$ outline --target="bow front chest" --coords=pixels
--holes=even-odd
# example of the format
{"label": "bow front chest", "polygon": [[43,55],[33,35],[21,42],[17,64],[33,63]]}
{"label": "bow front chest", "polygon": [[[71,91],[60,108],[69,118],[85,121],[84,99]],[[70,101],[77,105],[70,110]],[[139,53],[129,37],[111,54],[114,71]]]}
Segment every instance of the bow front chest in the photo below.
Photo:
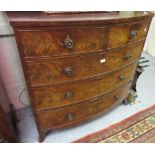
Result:
{"label": "bow front chest", "polygon": [[46,133],[51,130],[72,126],[105,112],[113,108],[127,98],[131,85],[139,57],[140,57],[145,41],[152,17],[152,13],[148,12],[7,12],[8,19],[13,27],[25,76],[32,107],[39,132],[39,138],[42,142]]}

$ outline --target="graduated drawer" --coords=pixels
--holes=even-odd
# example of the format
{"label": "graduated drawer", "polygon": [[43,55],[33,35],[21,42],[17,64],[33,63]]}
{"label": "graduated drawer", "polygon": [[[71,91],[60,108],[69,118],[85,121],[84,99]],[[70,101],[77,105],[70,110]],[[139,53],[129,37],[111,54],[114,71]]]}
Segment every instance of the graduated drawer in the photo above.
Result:
{"label": "graduated drawer", "polygon": [[51,110],[43,111],[36,113],[37,119],[39,123],[40,129],[44,129],[57,128],[65,126],[72,124],[75,124],[87,119],[95,115],[108,110],[108,109],[113,107],[120,103],[127,97],[128,93],[128,91],[130,88],[131,83],[128,84],[113,91],[108,94],[105,95],[95,99],[88,102],[85,102],[71,106],[67,106],[62,108],[58,108]]}
{"label": "graduated drawer", "polygon": [[149,28],[150,22],[150,21],[145,20],[147,21],[143,21],[132,24],[133,23],[128,23],[124,25],[116,26],[109,28],[108,43],[107,48],[114,48],[125,45],[126,44],[140,40],[145,39],[146,36]]}
{"label": "graduated drawer", "polygon": [[105,43],[106,35],[106,29],[102,28],[55,28],[57,29],[37,30],[18,30],[18,34],[20,38],[20,43],[22,44],[24,56],[27,57],[44,57],[55,56],[66,55],[84,53],[98,50],[102,49]]}
{"label": "graduated drawer", "polygon": [[35,109],[45,109],[51,107],[53,108],[56,107],[64,106],[72,104],[83,101],[84,100],[89,100],[94,97],[102,95],[125,84],[131,80],[135,71],[136,65],[136,63],[133,63],[133,64],[127,67],[122,69],[105,75],[99,76],[95,78],[85,80],[77,81],[69,83],[59,85],[40,87],[32,87],[32,91],[31,91],[33,95],[34,101],[33,101]]}
{"label": "graduated drawer", "polygon": [[76,80],[87,78],[103,73],[108,72],[119,69],[119,68],[129,64],[137,59],[141,53],[143,46],[144,42],[142,42],[128,47],[107,51],[106,52],[101,54],[101,53],[88,54],[83,56],[76,56],[60,58],[47,59],[43,61],[44,60],[30,61],[26,61],[26,65],[27,67],[26,71],[28,76],[29,76],[30,82],[31,85],[50,84]]}

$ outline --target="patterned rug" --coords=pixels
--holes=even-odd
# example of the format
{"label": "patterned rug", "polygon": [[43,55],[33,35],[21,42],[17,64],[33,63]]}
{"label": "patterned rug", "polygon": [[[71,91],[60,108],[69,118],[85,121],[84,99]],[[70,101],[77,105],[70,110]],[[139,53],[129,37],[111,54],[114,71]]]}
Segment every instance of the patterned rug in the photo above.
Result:
{"label": "patterned rug", "polygon": [[74,141],[74,143],[155,143],[155,105],[153,105],[153,106],[137,113],[126,119],[122,120],[122,121],[102,130],[88,135],[78,140]]}

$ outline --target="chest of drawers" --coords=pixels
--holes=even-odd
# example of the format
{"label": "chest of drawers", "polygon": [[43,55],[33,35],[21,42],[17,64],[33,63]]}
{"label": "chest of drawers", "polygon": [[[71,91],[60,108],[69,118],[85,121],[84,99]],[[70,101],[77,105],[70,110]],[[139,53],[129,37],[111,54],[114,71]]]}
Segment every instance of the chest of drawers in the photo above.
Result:
{"label": "chest of drawers", "polygon": [[103,12],[88,12],[54,13],[48,14],[44,12],[7,12],[8,18],[14,29],[16,39],[28,89],[32,107],[38,127],[40,141],[43,141],[45,134],[49,131],[70,126],[75,125],[107,111],[119,104],[128,96],[128,92],[130,88],[137,64],[137,61],[141,54],[145,41],[152,17],[152,13],[148,12],[132,12],[128,13],[116,12],[107,13]]}

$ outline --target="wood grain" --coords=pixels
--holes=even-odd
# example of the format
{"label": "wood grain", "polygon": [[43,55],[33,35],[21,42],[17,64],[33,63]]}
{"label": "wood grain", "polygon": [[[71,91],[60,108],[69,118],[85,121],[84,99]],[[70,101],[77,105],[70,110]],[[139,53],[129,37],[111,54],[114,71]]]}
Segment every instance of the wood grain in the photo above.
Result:
{"label": "wood grain", "polygon": [[[56,58],[40,60],[33,59],[31,60],[26,60],[26,64],[27,68],[26,72],[29,77],[31,86],[45,84],[51,84],[64,82],[83,79],[89,78],[96,75],[113,71],[118,69],[129,64],[134,61],[139,57],[143,47],[144,43],[145,42],[140,42],[140,43],[130,46],[113,50],[110,50],[103,53],[96,53],[79,56],[72,56],[68,57]],[[70,66],[73,72],[71,76],[67,76],[64,72],[65,68],[69,67]],[[130,58],[128,59],[125,57],[129,56]],[[106,62],[101,62],[102,60]]]}
{"label": "wood grain", "polygon": [[111,24],[118,24],[123,23],[134,22],[151,19],[154,15],[154,13],[153,12],[139,11],[124,11],[110,12],[106,13],[103,11],[96,11],[84,12],[86,11],[80,12],[76,12],[76,11],[69,13],[68,12],[60,13],[55,12],[55,13],[48,15],[42,11],[11,11],[6,12],[6,13],[10,22],[13,27],[42,27],[40,28],[47,27],[53,27],[58,26],[56,27],[65,26],[92,26],[92,25],[96,26],[105,25],[107,26]]}
{"label": "wood grain", "polygon": [[[84,100],[88,100],[97,96],[102,95],[120,86],[125,84],[131,80],[135,71],[136,65],[138,64],[134,63],[133,64],[125,68],[118,71],[112,72],[114,73],[107,74],[104,76],[98,77],[91,79],[69,83],[58,85],[46,87],[48,86],[46,86],[39,88],[32,88],[32,92],[34,97],[34,105],[35,109],[45,109],[53,107],[65,106],[69,105],[74,104],[77,102],[80,102]],[[73,92],[73,96],[70,100],[65,98],[65,94],[69,92]],[[127,78],[122,81],[119,76],[123,76]]]}
{"label": "wood grain", "polygon": [[[128,24],[120,26],[113,27],[109,29],[108,42],[108,43],[107,47],[110,48],[115,48],[123,45],[132,42],[139,40],[140,40],[146,37],[149,27],[150,23],[150,21],[142,21],[144,22],[139,22],[132,24]],[[133,30],[133,32],[136,31],[137,33],[138,34],[134,37],[133,38],[131,34]]]}
{"label": "wood grain", "polygon": [[[82,121],[82,120],[86,120],[96,114],[103,112],[110,107],[120,103],[122,100],[126,98],[128,94],[128,90],[130,87],[131,83],[129,83],[129,84],[114,91],[106,95],[99,98],[97,98],[89,102],[86,102],[79,104],[62,108],[55,109],[46,111],[44,111],[37,113],[37,115],[41,129],[48,129],[52,128],[52,129],[60,127],[64,125],[75,124],[76,124]],[[72,114],[72,119],[67,118],[68,114]],[[119,97],[118,98],[118,99],[115,98]]]}
{"label": "wood grain", "polygon": [[[34,113],[39,135],[39,142],[43,141],[47,131],[58,128],[68,127],[81,122],[100,113],[107,111],[121,102],[126,99],[131,84],[126,84],[133,79],[136,67],[136,62],[140,56],[147,34],[151,20],[153,16],[153,12],[118,12],[120,11],[108,13],[102,12],[87,12],[57,13],[47,14],[43,12],[7,12],[8,18],[15,31],[15,35],[24,72],[31,102],[32,109]],[[72,71],[71,77],[64,74],[64,69],[68,68],[70,67]],[[65,45],[68,38],[73,47],[69,48]],[[123,76],[127,77],[125,80]]]}
{"label": "wood grain", "polygon": [[[23,45],[23,50],[25,57],[40,57],[55,56],[66,55],[84,53],[91,51],[94,51],[102,49],[104,45],[105,41],[106,30],[103,28],[75,28],[77,29],[71,28],[56,28],[58,29],[38,30],[33,29],[29,30],[25,30],[19,31],[19,35],[21,40],[21,44]],[[69,49],[64,46],[64,43],[67,37],[68,36],[74,43],[74,44],[73,48]]]}

